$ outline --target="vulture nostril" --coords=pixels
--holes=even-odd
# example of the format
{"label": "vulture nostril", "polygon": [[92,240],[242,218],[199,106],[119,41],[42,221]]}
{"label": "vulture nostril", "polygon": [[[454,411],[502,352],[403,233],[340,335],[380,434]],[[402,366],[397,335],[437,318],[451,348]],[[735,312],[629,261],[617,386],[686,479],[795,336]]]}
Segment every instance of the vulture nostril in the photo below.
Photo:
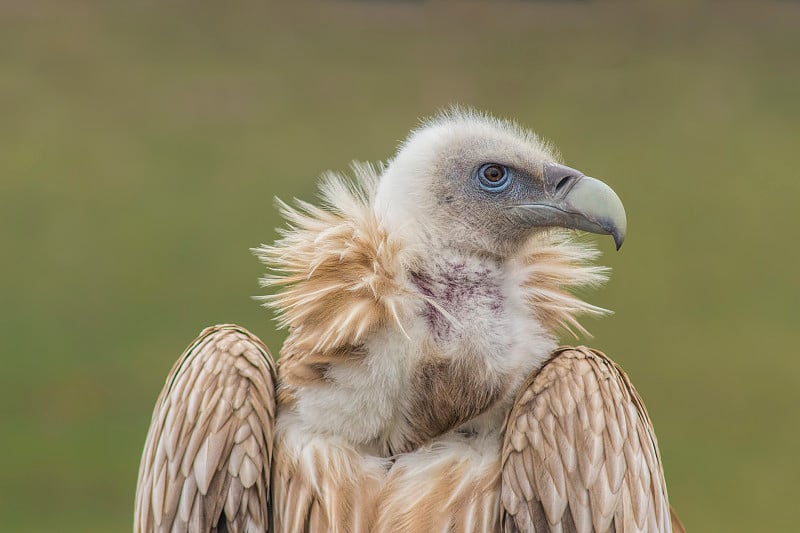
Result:
{"label": "vulture nostril", "polygon": [[559,194],[574,178],[574,176],[566,176],[561,179],[556,186],[555,191],[556,194]]}

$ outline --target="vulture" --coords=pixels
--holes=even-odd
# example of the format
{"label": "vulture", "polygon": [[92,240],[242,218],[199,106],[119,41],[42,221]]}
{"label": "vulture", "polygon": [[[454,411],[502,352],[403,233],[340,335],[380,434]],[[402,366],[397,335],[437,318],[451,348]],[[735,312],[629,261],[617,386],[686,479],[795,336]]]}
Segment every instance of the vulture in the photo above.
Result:
{"label": "vulture", "polygon": [[157,401],[140,463],[133,529],[150,532],[614,532],[619,533],[684,531],[669,505],[657,438],[643,402],[623,370],[599,350],[558,345],[563,332],[586,333],[578,318],[608,312],[577,297],[576,291],[605,282],[608,270],[594,263],[599,253],[579,232],[611,235],[618,250],[626,235],[626,215],[620,198],[607,184],[562,164],[554,148],[517,124],[469,110],[450,109],[420,124],[385,165],[353,164],[351,176],[325,175],[320,188],[321,203],[277,203],[287,223],[276,242],[253,250],[266,265],[264,302],[289,332],[276,363],[259,338],[236,324],[206,328],[176,362]]}

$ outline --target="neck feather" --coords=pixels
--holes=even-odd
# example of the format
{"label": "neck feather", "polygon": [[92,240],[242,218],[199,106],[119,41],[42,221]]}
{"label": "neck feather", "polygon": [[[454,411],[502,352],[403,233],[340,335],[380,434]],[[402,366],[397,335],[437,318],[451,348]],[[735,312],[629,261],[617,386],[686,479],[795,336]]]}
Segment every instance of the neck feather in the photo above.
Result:
{"label": "neck feather", "polygon": [[[265,305],[275,310],[281,327],[289,327],[293,332],[293,349],[318,354],[336,352],[344,347],[360,345],[367,336],[381,328],[393,325],[403,330],[403,318],[416,308],[418,293],[411,289],[411,272],[417,272],[426,254],[401,238],[402,232],[391,232],[374,208],[374,202],[380,168],[363,164],[354,166],[355,184],[334,174],[328,175],[321,188],[322,208],[302,201],[295,208],[279,201],[280,212],[289,224],[277,242],[254,249],[255,254],[270,268],[261,281],[263,287],[277,289],[274,294],[262,297]],[[607,279],[607,269],[592,265],[599,253],[590,245],[576,241],[570,232],[555,229],[540,232],[530,239],[508,262],[508,271],[522,291],[530,311],[551,332],[565,330],[574,333],[587,333],[576,317],[583,315],[601,315],[608,312],[584,301],[572,293],[576,288],[599,285]]]}

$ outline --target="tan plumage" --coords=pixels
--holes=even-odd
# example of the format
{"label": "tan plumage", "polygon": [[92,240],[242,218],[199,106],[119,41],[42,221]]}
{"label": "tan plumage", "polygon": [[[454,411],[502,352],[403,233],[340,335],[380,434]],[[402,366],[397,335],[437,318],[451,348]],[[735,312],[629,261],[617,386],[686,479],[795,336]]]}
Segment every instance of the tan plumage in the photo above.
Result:
{"label": "tan plumage", "polygon": [[368,335],[392,322],[401,327],[399,316],[410,292],[398,282],[399,274],[411,259],[409,255],[381,224],[371,205],[377,182],[376,168],[367,165],[354,165],[359,186],[351,186],[335,175],[329,175],[322,185],[322,192],[324,209],[302,201],[297,209],[279,201],[281,213],[291,226],[282,232],[282,239],[271,246],[264,245],[255,250],[260,259],[273,270],[260,281],[263,287],[279,287],[282,291],[262,299],[278,313],[279,327],[290,327],[290,334],[282,349],[280,362],[282,382],[285,386],[302,384],[321,379],[330,362],[359,357],[356,347]]}
{"label": "tan plumage", "polygon": [[669,515],[665,485],[655,433],[643,403],[624,372],[602,353],[580,347],[559,349],[540,371],[531,375],[522,387],[509,417],[503,449],[502,482],[503,522],[505,531],[664,531],[668,529]]}
{"label": "tan plumage", "polygon": [[[564,227],[612,234],[618,246],[624,237],[625,221],[620,201],[608,186],[555,163],[547,145],[512,124],[471,113],[455,112],[432,121],[411,136],[388,166],[354,165],[354,183],[330,174],[322,185],[322,208],[301,201],[297,207],[279,204],[289,225],[277,243],[254,250],[271,269],[261,282],[275,291],[264,300],[289,332],[278,362],[276,384],[262,344],[246,331],[228,325],[205,332],[176,365],[159,400],[144,453],[137,496],[136,531],[176,528],[207,532],[226,522],[229,530],[382,532],[471,531],[600,532],[671,531],[669,506],[655,433],[640,398],[624,373],[605,355],[585,348],[556,348],[557,331],[585,332],[577,317],[607,313],[575,296],[573,289],[602,284],[608,271],[593,264],[598,252]],[[500,161],[520,186],[500,195],[493,183],[478,188],[479,174],[491,162]],[[246,470],[237,433],[248,437]]]}
{"label": "tan plumage", "polygon": [[275,370],[270,352],[256,337],[236,325],[223,325],[205,329],[189,346],[170,372],[165,386],[157,402],[141,461],[135,507],[134,530],[166,532],[196,531],[265,531],[269,525],[268,507],[275,410],[274,390]]}
{"label": "tan plumage", "polygon": [[380,491],[388,464],[383,460],[376,458],[365,460],[358,451],[345,442],[326,442],[324,447],[313,441],[298,443],[279,438],[276,443],[273,492],[274,498],[274,531],[344,531],[361,532],[372,531],[376,517],[376,500]]}
{"label": "tan plumage", "polygon": [[494,439],[488,439],[476,446],[457,438],[448,438],[422,447],[415,452],[400,455],[387,474],[381,497],[378,502],[378,520],[374,531],[420,532],[427,531],[443,531],[459,533],[499,531],[500,515],[500,449]]}

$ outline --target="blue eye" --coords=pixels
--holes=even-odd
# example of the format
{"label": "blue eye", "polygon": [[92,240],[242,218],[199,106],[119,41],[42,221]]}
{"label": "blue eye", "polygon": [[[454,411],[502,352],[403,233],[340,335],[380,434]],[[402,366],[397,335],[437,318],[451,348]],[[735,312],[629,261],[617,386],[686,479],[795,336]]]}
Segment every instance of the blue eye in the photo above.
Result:
{"label": "blue eye", "polygon": [[477,174],[479,184],[482,189],[491,192],[498,192],[504,190],[510,182],[510,174],[507,168],[499,164],[493,163],[481,165]]}

